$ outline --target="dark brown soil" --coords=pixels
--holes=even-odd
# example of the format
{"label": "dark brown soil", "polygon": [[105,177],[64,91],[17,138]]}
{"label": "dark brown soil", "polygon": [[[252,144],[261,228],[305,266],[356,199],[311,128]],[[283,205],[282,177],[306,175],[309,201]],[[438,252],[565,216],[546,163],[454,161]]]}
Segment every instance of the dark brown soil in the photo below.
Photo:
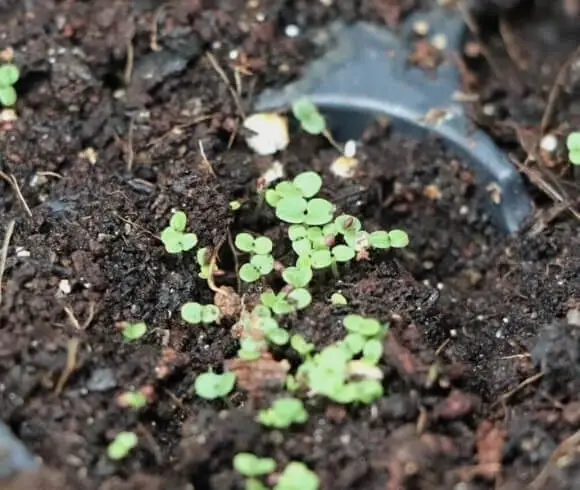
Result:
{"label": "dark brown soil", "polygon": [[[532,224],[517,237],[505,238],[490,225],[480,209],[487,191],[476,186],[468,169],[436,141],[411,141],[376,127],[358,151],[362,169],[353,181],[340,181],[327,170],[337,153],[324,139],[297,133],[279,158],[291,175],[312,167],[324,177],[324,193],[344,211],[363,217],[367,228],[400,227],[408,231],[412,246],[398,253],[379,254],[344,271],[339,281],[314,285],[314,305],[285,323],[322,347],[340,337],[340,320],[346,311],[375,316],[392,324],[382,363],[387,395],[372,407],[345,409],[318,402],[310,404],[308,424],[279,434],[255,423],[256,404],[244,404],[245,394],[236,391],[227,402],[203,402],[191,392],[195,377],[211,367],[219,369],[238,350],[228,322],[205,328],[184,325],[178,311],[185,301],[213,302],[213,293],[198,276],[194,256],[169,257],[157,237],[175,208],[185,210],[202,246],[224,246],[222,269],[232,271],[226,236],[248,229],[280,237],[274,220],[254,215],[256,180],[269,159],[257,158],[238,136],[228,149],[239,111],[226,85],[203,52],[211,49],[218,63],[230,74],[232,48],[246,54],[243,102],[266,85],[280,85],[297,75],[316,51],[307,30],[337,17],[393,23],[418,1],[336,0],[331,8],[315,1],[175,1],[156,11],[159,1],[0,1],[0,48],[12,47],[23,77],[18,84],[18,120],[0,128],[0,170],[15,177],[31,216],[8,181],[0,180],[0,226],[16,220],[1,285],[0,326],[0,416],[45,464],[45,470],[3,485],[9,489],[200,490],[242,488],[243,482],[232,469],[232,457],[241,450],[275,458],[282,467],[291,460],[303,461],[319,475],[323,490],[470,489],[523,489],[535,479],[535,489],[580,489],[579,457],[573,436],[579,424],[580,337],[572,315],[580,309],[580,235],[576,218],[543,193],[538,176],[557,184],[571,204],[579,204],[579,183],[564,160],[542,156],[525,170],[538,208]],[[529,138],[538,138],[549,95],[560,69],[580,42],[580,31],[555,2],[551,7],[516,9],[498,31],[497,19],[483,18],[482,33],[495,70],[482,58],[466,60],[478,101],[472,105],[475,119],[521,162],[530,152]],[[580,126],[579,71],[577,61],[562,82],[548,128],[561,136]],[[136,430],[140,446],[122,463],[114,464],[105,455],[107,444],[121,430]],[[156,400],[139,414],[116,405],[118,392],[152,385]],[[145,320],[151,329],[144,339],[127,345],[115,325],[124,320]],[[338,289],[350,300],[347,309],[332,308],[327,298]],[[296,39],[285,37],[284,26],[295,22],[303,31]],[[229,209],[232,199],[246,200],[240,212]],[[127,70],[127,46],[130,41],[134,59]],[[151,50],[153,24],[160,50]],[[211,165],[209,169],[198,149],[200,140]],[[72,289],[67,295],[58,289],[64,279]],[[221,283],[237,285],[230,273]],[[65,377],[70,355],[75,368]]]}

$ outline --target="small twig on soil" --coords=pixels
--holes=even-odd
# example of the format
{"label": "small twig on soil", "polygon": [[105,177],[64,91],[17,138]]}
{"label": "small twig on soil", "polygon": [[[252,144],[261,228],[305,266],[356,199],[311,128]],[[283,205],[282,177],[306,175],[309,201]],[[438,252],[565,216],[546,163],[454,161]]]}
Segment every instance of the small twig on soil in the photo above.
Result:
{"label": "small twig on soil", "polygon": [[184,407],[183,401],[174,394],[169,390],[165,388],[164,389],[165,393],[167,394],[180,409],[183,409]]}
{"label": "small twig on soil", "polygon": [[574,61],[580,54],[580,47],[579,45],[572,54],[561,67],[556,77],[554,84],[551,89],[546,107],[542,119],[540,129],[541,135],[544,135],[550,125],[555,108],[556,102],[560,94],[570,67]]}
{"label": "small twig on soil", "polygon": [[21,192],[20,188],[16,179],[13,174],[8,175],[0,170],[0,178],[1,178],[10,184],[16,194],[18,199],[25,210],[29,217],[32,217],[32,213],[30,209]]}
{"label": "small twig on soil", "polygon": [[227,238],[227,234],[221,238],[219,242],[212,252],[208,267],[209,268],[207,281],[208,285],[213,292],[221,294],[226,294],[222,289],[217,287],[214,280],[214,273],[217,269],[217,261],[219,253],[221,249]]}
{"label": "small twig on soil", "polygon": [[499,21],[499,32],[507,51],[508,55],[514,64],[522,71],[527,71],[528,67],[528,59],[518,45],[516,37],[507,19],[502,16]]}
{"label": "small twig on soil", "polygon": [[133,167],[134,159],[133,143],[134,127],[135,123],[132,117],[129,124],[127,145],[126,152],[127,160],[126,165],[127,171],[131,172]]}
{"label": "small twig on soil", "polygon": [[89,310],[88,315],[85,321],[82,326],[76,317],[71,307],[67,306],[64,307],[64,310],[72,324],[77,330],[85,330],[89,327],[92,322],[94,318],[95,313],[95,309],[96,303],[91,301],[89,304]]}
{"label": "small twig on soil", "polygon": [[8,224],[4,238],[0,255],[0,305],[2,302],[2,287],[3,277],[5,270],[9,246],[14,230],[16,220],[11,220]]}
{"label": "small twig on soil", "polygon": [[226,85],[231,93],[239,113],[242,119],[245,119],[245,112],[242,105],[239,95],[233,87],[231,83],[226,74],[217,61],[215,57],[212,53],[208,52],[207,51],[206,55],[212,66]]}
{"label": "small twig on soil", "polygon": [[113,212],[113,215],[122,221],[133,226],[137,228],[159,241],[161,241],[160,237],[155,234],[144,227],[140,225],[135,222],[121,216],[116,212]]}
{"label": "small twig on soil", "polygon": [[527,386],[533,383],[538,380],[544,376],[544,372],[540,372],[526,379],[514,388],[506,393],[500,396],[500,397],[491,407],[495,406],[499,403],[506,403],[509,399],[520,391]]}
{"label": "small twig on soil", "polygon": [[158,43],[158,27],[159,17],[165,6],[161,4],[155,11],[153,17],[151,29],[150,45],[150,49],[155,52],[162,50]]}
{"label": "small twig on soil", "polygon": [[160,448],[152,434],[150,432],[143,424],[139,423],[137,427],[139,431],[144,437],[150,448],[155,458],[157,464],[160,465],[163,460],[162,454]]}
{"label": "small twig on soil", "polygon": [[161,136],[149,142],[147,146],[151,148],[156,146],[163,141],[172,134],[176,134],[178,132],[188,128],[199,123],[213,118],[213,115],[204,115],[199,117],[198,117],[191,121],[187,123],[175,126],[170,130]]}
{"label": "small twig on soil", "polygon": [[534,480],[529,484],[528,488],[531,490],[540,490],[545,488],[550,475],[550,468],[554,466],[559,466],[558,463],[565,457],[578,451],[578,445],[580,442],[580,431],[577,431],[559,444],[552,454],[546,465]]}
{"label": "small twig on soil", "polygon": [[80,342],[78,338],[73,338],[69,340],[67,350],[67,359],[65,367],[57,383],[55,390],[55,394],[58,395],[61,393],[67,381],[76,368],[76,361]]}
{"label": "small twig on soil", "polygon": [[41,172],[37,172],[36,175],[41,176],[49,176],[54,177],[60,180],[64,179],[64,176],[55,172],[49,171],[39,171]]}
{"label": "small twig on soil", "polygon": [[239,262],[237,254],[231,232],[232,231],[228,229],[228,243],[232,252],[233,257],[234,261],[235,273],[237,281],[237,293],[240,294],[241,290],[241,280],[238,273],[239,271]]}
{"label": "small twig on soil", "polygon": [[126,53],[127,51],[127,59],[124,74],[124,80],[125,86],[129,86],[131,82],[132,78],[134,63],[134,51],[133,42],[132,38],[127,41]]}
{"label": "small twig on soil", "polygon": [[338,143],[334,138],[328,129],[324,129],[322,133],[329,142],[340,154],[344,154],[344,150]]}
{"label": "small twig on soil", "polygon": [[218,178],[214,170],[210,161],[209,161],[207,157],[204,149],[202,140],[198,140],[198,144],[201,156],[202,156],[202,161],[204,165],[209,171],[213,176],[214,178]]}

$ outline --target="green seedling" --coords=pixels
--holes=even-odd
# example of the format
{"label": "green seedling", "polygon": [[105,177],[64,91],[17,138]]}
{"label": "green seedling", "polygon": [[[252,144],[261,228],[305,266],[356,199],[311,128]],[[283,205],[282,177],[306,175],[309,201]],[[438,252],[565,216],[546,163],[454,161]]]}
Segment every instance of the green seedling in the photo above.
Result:
{"label": "green seedling", "polygon": [[308,267],[288,267],[282,272],[282,276],[285,282],[295,288],[302,288],[307,286],[311,281],[313,276],[312,269]]}
{"label": "green seedling", "polygon": [[319,198],[314,198],[309,201],[301,197],[285,197],[280,200],[276,206],[276,216],[283,221],[292,224],[299,224],[303,223],[307,225],[324,225],[333,220],[334,206],[329,201]]}
{"label": "green seedling", "polygon": [[148,404],[148,400],[145,394],[140,391],[128,391],[130,392],[125,392],[119,395],[117,399],[119,405],[123,407],[129,407],[136,410],[143,408]]}
{"label": "green seedling", "polygon": [[268,292],[262,293],[260,298],[263,305],[268,307],[273,313],[280,316],[292,313],[305,308],[311,304],[312,297],[309,291],[303,288],[296,288],[287,293],[283,291],[278,293]]}
{"label": "green seedling", "polygon": [[307,467],[304,463],[298,462],[290,462],[283,471],[274,487],[274,490],[318,490],[320,487],[320,482],[318,476]]}
{"label": "green seedling", "polygon": [[107,456],[112,460],[116,461],[124,459],[138,444],[138,438],[136,434],[132,432],[120,432],[110,444],[107,449]]}
{"label": "green seedling", "polygon": [[164,229],[161,233],[160,238],[165,246],[167,252],[174,254],[181,253],[193,249],[198,242],[198,236],[194,233],[185,233],[185,229],[187,224],[187,217],[185,213],[181,211],[177,211],[171,218],[169,226]]}
{"label": "green seedling", "polygon": [[219,307],[213,304],[204,305],[194,302],[187,302],[181,308],[181,316],[184,321],[191,324],[210,324],[219,322],[221,315]]}
{"label": "green seedling", "polygon": [[303,130],[310,134],[316,135],[325,133],[326,127],[326,121],[313,102],[306,98],[303,98],[296,101],[292,104],[292,111],[294,116],[300,123]]}
{"label": "green seedling", "polygon": [[370,233],[369,238],[369,242],[370,246],[377,249],[400,248],[406,247],[409,243],[409,238],[406,232],[396,229],[388,232],[381,230]]}
{"label": "green seedling", "polygon": [[304,423],[308,420],[308,415],[301,400],[294,398],[282,398],[274,402],[271,408],[261,411],[258,416],[258,421],[268,427],[272,427],[280,429],[288,427],[293,424],[299,424]]}
{"label": "green seedling", "polygon": [[268,475],[274,472],[276,468],[276,462],[271,458],[261,458],[251,453],[242,452],[237,454],[234,456],[233,465],[235,470],[242,475],[249,478],[254,478]]}
{"label": "green seedling", "polygon": [[242,350],[253,352],[258,352],[262,350],[264,342],[260,342],[256,339],[263,337],[271,343],[279,346],[287,344],[290,339],[288,332],[280,327],[276,319],[272,318],[270,310],[262,305],[258,305],[251,313],[243,315],[241,322],[244,333],[242,334],[243,340]]}
{"label": "green seedling", "polygon": [[331,296],[330,301],[332,305],[337,306],[343,306],[348,304],[348,302],[345,296],[340,293],[333,293]]}
{"label": "green seedling", "polygon": [[235,246],[240,250],[247,253],[261,255],[268,255],[272,252],[273,244],[269,238],[263,236],[255,238],[251,235],[247,233],[239,233],[235,239]]}
{"label": "green seedling", "polygon": [[271,254],[273,247],[272,241],[266,237],[259,237],[255,238],[251,235],[247,233],[239,233],[235,239],[235,244],[238,249],[244,252],[252,254],[250,261],[242,266],[239,271],[239,275],[242,280],[249,283],[259,280],[262,276],[266,276],[271,273],[274,268],[274,260]]}
{"label": "green seedling", "polygon": [[296,334],[291,337],[290,342],[291,347],[302,357],[306,357],[310,354],[315,350],[315,345],[305,340],[301,335]]}
{"label": "green seedling", "polygon": [[298,198],[309,199],[313,197],[320,191],[322,184],[322,179],[316,172],[308,171],[300,174],[295,177],[292,182],[288,181],[283,181],[277,184],[274,189],[268,189],[265,194],[265,200],[271,207],[276,208],[280,201],[285,198]]}
{"label": "green seedling", "polygon": [[198,249],[196,256],[197,262],[200,267],[199,277],[203,279],[209,279],[210,269],[211,251],[207,246],[202,248]]}
{"label": "green seedling", "polygon": [[383,349],[382,340],[387,332],[389,327],[383,325],[375,319],[363,317],[359,315],[349,315],[344,318],[343,323],[349,333],[344,339],[343,344],[348,352],[352,355],[357,355],[361,353],[363,360],[373,365],[377,364],[381,358],[383,353]]}
{"label": "green seedling", "polygon": [[124,340],[131,342],[139,339],[145,335],[147,331],[147,326],[145,322],[139,322],[133,323],[127,322],[123,322],[121,325],[123,337],[126,339]]}
{"label": "green seedling", "polygon": [[20,76],[20,72],[17,66],[13,64],[8,63],[0,65],[0,102],[3,106],[8,107],[15,105],[17,98],[17,94],[14,87]]}
{"label": "green seedling", "polygon": [[230,209],[233,211],[238,211],[242,206],[242,202],[241,202],[237,200],[234,200],[229,202]]}
{"label": "green seedling", "polygon": [[235,373],[229,372],[219,374],[209,371],[198,376],[195,381],[194,388],[198,396],[207,400],[213,400],[219,398],[224,397],[232,391],[236,381]]}
{"label": "green seedling", "polygon": [[574,165],[580,165],[580,132],[573,132],[568,135],[566,143],[568,151],[568,155],[570,162]]}

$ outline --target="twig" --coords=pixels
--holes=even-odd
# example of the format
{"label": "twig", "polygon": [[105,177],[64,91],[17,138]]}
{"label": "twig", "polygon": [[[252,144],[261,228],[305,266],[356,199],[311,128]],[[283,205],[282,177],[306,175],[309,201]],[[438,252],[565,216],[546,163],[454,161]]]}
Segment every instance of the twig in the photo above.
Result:
{"label": "twig", "polygon": [[528,67],[528,61],[525,55],[518,45],[516,38],[509,23],[506,18],[502,16],[499,21],[499,32],[505,46],[508,55],[514,64],[516,66],[522,71],[527,71]]}
{"label": "twig", "polygon": [[121,216],[118,213],[114,212],[113,215],[122,221],[135,227],[141,230],[152,237],[159,241],[161,241],[160,237],[155,234],[144,227],[135,222]]}
{"label": "twig", "polygon": [[238,273],[239,269],[239,261],[230,229],[228,229],[228,243],[232,252],[233,257],[234,261],[235,272],[237,280],[237,290],[238,294],[240,294],[241,288],[241,280]]}
{"label": "twig", "polygon": [[529,484],[528,488],[531,490],[540,490],[546,488],[546,484],[549,477],[549,471],[550,467],[557,465],[559,460],[563,457],[577,451],[577,446],[580,442],[580,431],[577,431],[569,437],[562,441],[554,451],[545,466],[535,479]]}
{"label": "twig", "polygon": [[126,49],[127,53],[127,59],[124,74],[124,80],[125,86],[129,86],[131,82],[132,78],[134,62],[134,49],[132,41],[132,38],[127,41],[127,45]]}
{"label": "twig", "polygon": [[133,166],[134,160],[133,142],[134,126],[134,118],[131,118],[128,131],[127,152],[127,160],[126,165],[127,171],[131,171]]}
{"label": "twig", "polygon": [[208,269],[209,267],[207,283],[209,287],[213,292],[225,295],[229,294],[222,289],[216,286],[214,278],[214,274],[217,269],[217,260],[221,249],[227,238],[227,234],[223,237],[222,237],[216,247],[212,250],[212,254],[209,262]]}
{"label": "twig", "polygon": [[55,390],[55,394],[58,395],[61,393],[67,381],[76,368],[76,361],[77,357],[78,349],[80,342],[78,338],[71,338],[68,343],[67,354],[67,358],[65,367],[57,383]]}
{"label": "twig", "polygon": [[187,123],[175,126],[164,134],[152,141],[147,144],[148,147],[155,147],[173,133],[174,135],[178,131],[188,128],[203,121],[211,119],[214,115],[204,115],[199,117],[198,117],[191,121]]}
{"label": "twig", "polygon": [[200,140],[202,139],[198,140],[198,144],[201,156],[202,156],[202,161],[214,178],[218,178],[212,166],[205,153],[202,140]]}
{"label": "twig", "polygon": [[150,432],[143,424],[139,423],[138,426],[139,431],[140,431],[149,445],[154,456],[157,464],[160,465],[163,460],[162,454],[160,448],[152,434]]}
{"label": "twig", "polygon": [[551,122],[556,103],[561,91],[561,89],[565,82],[565,78],[571,65],[580,54],[580,46],[578,46],[572,54],[561,67],[556,77],[554,84],[551,89],[546,107],[542,119],[540,129],[542,135],[545,134]]}
{"label": "twig", "polygon": [[245,119],[245,112],[242,105],[240,98],[237,92],[236,92],[226,74],[217,61],[215,57],[212,53],[208,52],[207,51],[206,55],[210,63],[214,69],[227,86],[233,98],[239,113],[242,119]]}
{"label": "twig", "polygon": [[521,382],[519,385],[500,396],[500,398],[491,406],[495,406],[499,403],[505,403],[514,395],[520,391],[527,386],[533,383],[543,377],[545,373],[543,372],[539,372]]}
{"label": "twig", "polygon": [[15,224],[15,220],[11,220],[8,224],[4,238],[0,255],[0,305],[2,302],[2,289],[3,275],[4,275],[10,241],[14,231]]}
{"label": "twig", "polygon": [[13,174],[8,175],[0,170],[0,178],[1,178],[10,184],[16,194],[18,199],[25,210],[29,217],[32,217],[32,213],[21,192],[20,188],[16,179]]}
{"label": "twig", "polygon": [[95,314],[95,303],[91,301],[89,304],[89,312],[85,322],[81,325],[75,315],[71,307],[67,306],[64,307],[64,310],[74,327],[78,330],[86,330],[91,324]]}
{"label": "twig", "polygon": [[153,16],[151,33],[150,42],[150,50],[157,52],[161,50],[161,48],[158,44],[158,27],[159,17],[165,6],[161,4],[155,11]]}

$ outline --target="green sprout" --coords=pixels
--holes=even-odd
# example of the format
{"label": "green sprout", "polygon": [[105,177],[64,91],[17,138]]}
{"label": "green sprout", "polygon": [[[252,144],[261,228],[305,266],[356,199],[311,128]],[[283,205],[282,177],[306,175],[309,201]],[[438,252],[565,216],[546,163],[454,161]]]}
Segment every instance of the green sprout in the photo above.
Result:
{"label": "green sprout", "polygon": [[265,194],[265,200],[270,206],[276,208],[281,200],[285,198],[298,198],[309,199],[314,197],[320,190],[322,186],[322,179],[316,172],[310,171],[306,171],[296,176],[292,182],[288,181],[283,181],[277,184],[274,189],[268,189]]}
{"label": "green sprout", "polygon": [[175,254],[191,250],[195,247],[198,241],[198,236],[194,233],[185,233],[185,229],[187,224],[187,217],[185,213],[181,211],[177,211],[171,218],[169,226],[164,229],[161,233],[160,238],[164,245],[168,253]]}
{"label": "green sprout", "polygon": [[566,143],[567,147],[569,153],[568,154],[570,161],[573,165],[580,165],[580,132],[573,132],[568,135]]}
{"label": "green sprout", "polygon": [[294,334],[290,340],[290,344],[293,349],[302,357],[306,357],[315,350],[315,345],[305,340],[302,336],[298,334]]}
{"label": "green sprout", "polygon": [[13,64],[8,63],[0,65],[0,102],[3,106],[8,107],[15,105],[17,98],[17,94],[14,87],[20,76],[20,72],[17,66]]}
{"label": "green sprout", "polygon": [[112,460],[116,461],[124,459],[130,452],[133,449],[138,445],[138,438],[136,434],[132,432],[121,432],[116,435],[114,440],[110,443],[107,449],[107,456]]}
{"label": "green sprout", "polygon": [[197,263],[200,267],[199,277],[203,279],[209,279],[210,270],[210,266],[211,252],[208,246],[198,249],[196,256]]}
{"label": "green sprout", "polygon": [[132,341],[137,340],[145,335],[147,331],[147,326],[145,322],[138,322],[134,323],[128,322],[123,322],[121,325],[122,330],[122,334],[126,341]]}
{"label": "green sprout", "polygon": [[122,393],[118,397],[118,401],[120,405],[124,407],[128,407],[132,408],[136,410],[140,409],[144,407],[148,404],[148,400],[145,394],[140,391],[130,391]]}
{"label": "green sprout", "polygon": [[296,288],[287,293],[283,291],[276,294],[270,291],[261,294],[260,298],[262,304],[266,306],[274,313],[279,316],[289,314],[305,308],[311,304],[312,297],[309,291],[303,288]]}
{"label": "green sprout", "polygon": [[320,482],[318,476],[307,467],[304,463],[298,462],[290,462],[286,467],[274,487],[274,490],[318,490],[320,487]]}
{"label": "green sprout", "polygon": [[221,312],[218,306],[212,304],[204,305],[194,302],[187,302],[181,308],[181,316],[184,321],[191,324],[198,324],[202,323],[205,324],[218,323],[221,317]]}
{"label": "green sprout", "polygon": [[282,272],[282,276],[285,282],[295,288],[302,288],[308,285],[312,279],[313,275],[311,268],[307,267],[288,267]]}
{"label": "green sprout", "polygon": [[222,374],[219,374],[209,371],[198,376],[195,381],[194,388],[198,396],[207,400],[213,400],[219,398],[224,397],[231,392],[235,384],[236,380],[235,374],[231,372],[227,372]]}
{"label": "green sprout", "polygon": [[257,359],[266,346],[264,341],[259,340],[256,334],[260,333],[259,337],[263,337],[272,344],[280,346],[287,344],[290,339],[289,333],[284,329],[279,327],[277,320],[272,318],[270,310],[262,305],[257,305],[250,314],[244,313],[241,319],[241,325],[246,334],[242,334],[241,348],[238,353],[239,357],[248,360]]}
{"label": "green sprout", "polygon": [[314,198],[309,201],[301,197],[285,197],[280,200],[276,206],[276,216],[283,221],[292,224],[298,224],[303,223],[309,225],[323,225],[332,221],[335,206],[325,199],[318,198]]}
{"label": "green sprout", "polygon": [[241,202],[238,200],[234,200],[229,202],[230,209],[233,211],[235,211],[239,210],[242,206],[242,202]]}
{"label": "green sprout", "polygon": [[330,301],[332,305],[337,306],[343,306],[348,304],[348,302],[345,296],[340,293],[333,293],[330,298]]}
{"label": "green sprout", "polygon": [[258,421],[267,427],[282,428],[286,428],[293,424],[299,424],[304,423],[308,420],[308,415],[301,400],[289,397],[277,400],[273,403],[272,407],[261,411],[258,416]]}
{"label": "green sprout", "polygon": [[255,238],[251,235],[247,233],[239,233],[235,239],[235,244],[238,249],[244,252],[252,254],[249,262],[242,265],[239,271],[239,275],[242,280],[249,283],[257,281],[260,277],[269,275],[274,268],[274,260],[271,254],[273,247],[272,241],[266,237],[259,237]]}
{"label": "green sprout", "polygon": [[377,249],[400,248],[406,247],[409,243],[409,237],[405,231],[396,229],[388,232],[382,230],[373,232],[369,236],[369,242],[372,247]]}
{"label": "green sprout", "polygon": [[292,111],[294,116],[299,122],[304,131],[310,134],[316,135],[324,133],[326,129],[326,121],[313,102],[306,98],[303,98],[296,101],[292,104]]}
{"label": "green sprout", "polygon": [[271,458],[261,458],[251,453],[242,452],[235,455],[233,462],[234,469],[239,473],[246,477],[246,490],[264,490],[267,488],[257,479],[270,474],[274,472],[276,468],[276,462]]}
{"label": "green sprout", "polygon": [[382,339],[388,330],[388,326],[383,326],[379,321],[353,314],[354,315],[347,315],[342,322],[349,333],[343,341],[346,348],[353,356],[362,353],[363,359],[370,364],[374,365],[378,363],[382,356],[383,350]]}

